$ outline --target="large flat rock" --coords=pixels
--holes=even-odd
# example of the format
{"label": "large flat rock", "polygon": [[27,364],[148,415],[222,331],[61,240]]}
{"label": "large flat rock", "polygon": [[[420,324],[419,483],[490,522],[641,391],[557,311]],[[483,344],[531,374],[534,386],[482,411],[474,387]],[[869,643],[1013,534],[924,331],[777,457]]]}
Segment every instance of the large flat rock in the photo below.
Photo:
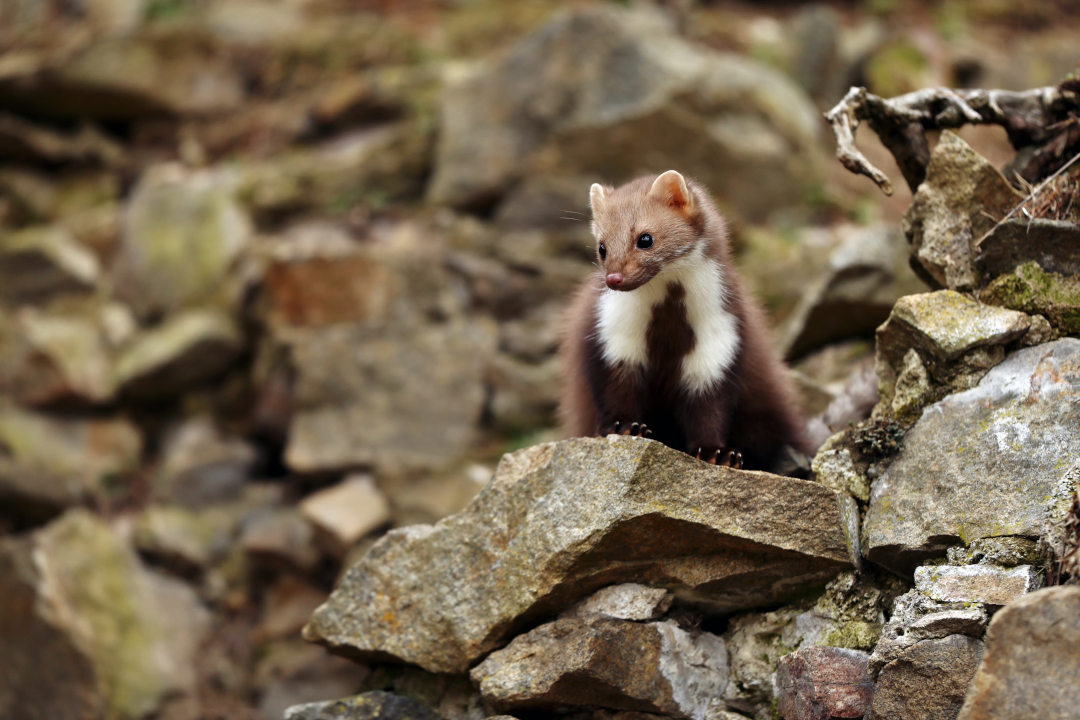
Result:
{"label": "large flat rock", "polygon": [[1015,536],[1037,538],[1045,531],[1052,505],[1069,468],[1080,458],[1080,406],[1074,400],[1080,388],[1080,340],[1068,338],[1015,352],[992,370],[973,389],[952,395],[926,409],[905,438],[903,452],[873,485],[864,530],[867,558],[897,572],[910,575],[923,559],[942,554],[946,548],[988,537]]}
{"label": "large flat rock", "polygon": [[991,622],[986,638],[986,649],[959,715],[959,720],[1026,720],[1030,718],[1076,718],[1080,709],[1080,586],[1063,586],[1044,589],[1021,598],[1002,609]]}
{"label": "large flat rock", "polygon": [[859,563],[855,503],[850,497],[812,482],[710,466],[652,440],[613,436],[539,445],[504,457],[495,477],[467,509],[433,526],[415,526],[389,532],[349,573],[305,628],[305,637],[353,657],[411,662],[433,672],[462,672],[522,630],[553,615],[602,587],[630,581],[670,589],[682,601],[714,614],[779,603]]}

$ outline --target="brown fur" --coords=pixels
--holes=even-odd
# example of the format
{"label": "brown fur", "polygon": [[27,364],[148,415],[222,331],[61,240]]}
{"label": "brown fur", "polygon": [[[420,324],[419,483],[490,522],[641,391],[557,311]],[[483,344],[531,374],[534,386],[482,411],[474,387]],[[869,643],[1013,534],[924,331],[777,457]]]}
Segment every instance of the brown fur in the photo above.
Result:
{"label": "brown fur", "polygon": [[[576,295],[568,311],[561,346],[564,376],[560,415],[570,436],[598,436],[615,422],[647,424],[657,440],[693,455],[702,447],[704,457],[724,447],[741,451],[746,468],[771,469],[785,445],[805,450],[804,423],[797,406],[796,395],[777,354],[771,348],[762,310],[747,294],[731,260],[725,223],[704,189],[689,181],[684,187],[690,197],[681,197],[677,184],[666,192],[650,192],[658,176],[645,176],[617,189],[607,188],[594,197],[593,229],[598,245],[605,243],[607,258],[597,260],[603,269],[591,277]],[[666,298],[655,307],[646,333],[647,361],[644,369],[606,365],[597,327],[598,302],[607,273],[621,273],[626,278],[620,289],[632,291],[648,283],[669,263],[693,251],[701,243],[706,256],[723,266],[726,298],[717,298],[717,310],[725,309],[736,318],[741,345],[722,381],[700,395],[692,395],[680,386],[682,360],[694,348],[696,340],[683,303],[684,289],[677,283],[670,284]],[[635,246],[637,237],[645,231],[654,237],[653,247],[643,251]]]}

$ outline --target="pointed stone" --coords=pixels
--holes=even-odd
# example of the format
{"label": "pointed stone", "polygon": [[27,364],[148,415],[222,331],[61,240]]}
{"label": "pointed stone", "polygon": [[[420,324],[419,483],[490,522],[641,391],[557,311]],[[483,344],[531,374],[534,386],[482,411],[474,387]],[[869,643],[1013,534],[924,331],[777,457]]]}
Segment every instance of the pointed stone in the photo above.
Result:
{"label": "pointed stone", "polygon": [[832,576],[859,563],[855,501],[817,483],[708,465],[652,440],[613,436],[539,445],[504,457],[494,478],[466,510],[433,526],[417,526],[391,531],[345,577],[328,602],[313,615],[304,636],[357,658],[394,658],[436,672],[464,672],[487,653],[505,643],[522,624],[566,608],[604,586],[631,581],[667,588],[679,599],[712,614],[778,603],[799,593],[825,584]]}

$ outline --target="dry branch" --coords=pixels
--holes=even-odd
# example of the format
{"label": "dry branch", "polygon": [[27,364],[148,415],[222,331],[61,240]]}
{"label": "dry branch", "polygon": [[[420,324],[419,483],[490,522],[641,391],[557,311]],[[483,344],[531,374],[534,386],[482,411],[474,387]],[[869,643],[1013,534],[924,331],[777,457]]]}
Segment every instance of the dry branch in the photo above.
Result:
{"label": "dry branch", "polygon": [[837,105],[825,115],[832,127],[837,141],[837,158],[852,172],[870,177],[886,194],[892,194],[892,186],[887,176],[871,164],[855,146],[855,135],[860,122],[866,121],[894,156],[913,193],[925,177],[930,155],[926,131],[958,128],[967,125],[991,124],[1003,127],[1018,155],[1005,173],[1013,182],[1018,177],[1030,183],[1038,182],[1058,169],[1080,149],[1080,95],[1075,80],[1060,85],[1017,92],[1000,90],[928,88],[890,99],[883,99],[860,87],[853,87]]}

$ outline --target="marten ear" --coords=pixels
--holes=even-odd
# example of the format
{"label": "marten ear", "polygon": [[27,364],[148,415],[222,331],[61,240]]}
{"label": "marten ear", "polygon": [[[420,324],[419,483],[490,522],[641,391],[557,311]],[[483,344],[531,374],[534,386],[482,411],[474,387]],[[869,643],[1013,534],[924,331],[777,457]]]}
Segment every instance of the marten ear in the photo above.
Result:
{"label": "marten ear", "polygon": [[685,214],[689,214],[693,209],[693,200],[685,180],[681,174],[673,170],[669,170],[658,177],[652,185],[649,191],[649,196]]}
{"label": "marten ear", "polygon": [[591,185],[590,192],[590,206],[594,213],[598,211],[605,199],[605,190],[600,184],[596,183]]}

